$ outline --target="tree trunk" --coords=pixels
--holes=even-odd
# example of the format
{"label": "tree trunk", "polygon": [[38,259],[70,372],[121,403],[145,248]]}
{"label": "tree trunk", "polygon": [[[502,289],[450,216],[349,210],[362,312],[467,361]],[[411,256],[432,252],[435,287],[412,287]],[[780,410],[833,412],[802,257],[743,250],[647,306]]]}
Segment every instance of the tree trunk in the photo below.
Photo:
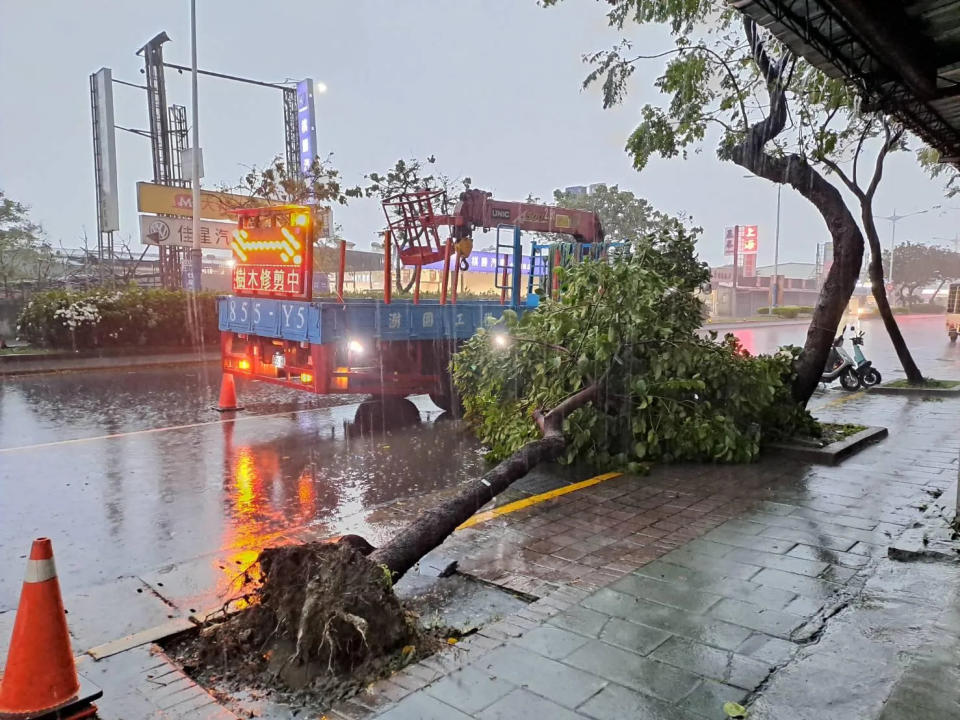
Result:
{"label": "tree trunk", "polygon": [[772,182],[790,185],[813,204],[824,219],[833,242],[834,261],[820,292],[803,349],[795,365],[796,374],[792,387],[792,395],[798,403],[805,405],[820,381],[836,330],[855,287],[861,269],[864,244],[863,235],[838,190],[808,163],[806,157],[793,153],[782,155],[767,154],[764,147],[784,130],[787,119],[787,102],[783,77],[792,55],[786,52],[775,64],[767,54],[754,21],[744,16],[744,29],[755,63],[766,81],[770,104],[768,117],[750,126],[740,143],[720,149],[719,155]]}
{"label": "tree trunk", "polygon": [[471,482],[463,491],[436,507],[426,510],[382,547],[374,551],[369,557],[375,563],[385,565],[397,580],[430,551],[441,544],[455,529],[516,480],[524,476],[538,463],[558,459],[567,444],[561,435],[537,440],[525,445],[516,453],[485,474],[480,480]]}
{"label": "tree trunk", "polygon": [[881,246],[873,217],[872,202],[861,203],[861,215],[871,252],[869,271],[873,295],[888,335],[894,347],[909,384],[922,384],[924,379],[907,346],[889,303],[885,288]]}
{"label": "tree trunk", "polygon": [[838,189],[828,182],[800,155],[772,156],[741,145],[733,149],[730,159],[755,174],[775,182],[789,184],[814,205],[824,219],[833,242],[833,263],[822,286],[801,354],[795,366],[797,374],[793,382],[792,393],[797,403],[806,404],[820,381],[835,334],[854,289],[860,272],[864,247],[863,235]]}
{"label": "tree trunk", "polygon": [[499,464],[478,480],[471,483],[455,496],[438,506],[427,510],[384,545],[370,554],[369,559],[375,563],[384,565],[396,580],[408,571],[425,555],[440,544],[460,525],[487,503],[540,463],[557,459],[567,446],[562,431],[563,420],[566,416],[595,399],[600,383],[595,382],[567,398],[547,414],[537,412],[534,416],[544,437],[526,444],[510,457]]}
{"label": "tree trunk", "polygon": [[938,295],[944,284],[946,284],[947,280],[942,280],[928,302],[932,307]]}

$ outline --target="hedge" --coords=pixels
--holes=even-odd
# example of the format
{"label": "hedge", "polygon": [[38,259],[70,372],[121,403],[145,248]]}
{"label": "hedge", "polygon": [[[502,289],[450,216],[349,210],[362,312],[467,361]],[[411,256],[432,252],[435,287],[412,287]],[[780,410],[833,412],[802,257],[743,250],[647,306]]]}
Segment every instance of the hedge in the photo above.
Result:
{"label": "hedge", "polygon": [[790,319],[795,318],[800,314],[811,314],[814,309],[812,306],[779,306],[774,308],[766,307],[758,308],[756,312],[760,315],[767,315],[772,314],[782,318],[786,318]]}
{"label": "hedge", "polygon": [[219,340],[215,294],[140,288],[133,286],[118,290],[52,291],[34,295],[23,309],[18,319],[18,338],[37,346],[64,349],[85,349],[128,346],[189,346],[194,344],[190,304],[195,302],[205,343],[215,343]]}

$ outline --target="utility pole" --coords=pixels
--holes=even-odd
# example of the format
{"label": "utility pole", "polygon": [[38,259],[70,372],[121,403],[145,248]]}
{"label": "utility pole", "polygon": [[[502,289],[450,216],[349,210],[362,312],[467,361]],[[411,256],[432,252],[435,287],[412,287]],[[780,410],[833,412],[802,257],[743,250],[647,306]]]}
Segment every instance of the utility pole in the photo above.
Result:
{"label": "utility pole", "polygon": [[780,226],[781,196],[782,185],[778,183],[776,224],[775,239],[775,251],[774,276],[772,307],[778,307],[779,283],[779,248]]}
{"label": "utility pole", "polygon": [[191,182],[192,192],[192,239],[191,262],[193,282],[193,290],[198,293],[201,289],[202,271],[202,250],[200,232],[200,161],[198,91],[196,4],[196,0],[191,0],[191,58],[192,124]]}
{"label": "utility pole", "polygon": [[733,273],[732,280],[731,315],[732,319],[737,319],[737,292],[738,274],[739,252],[740,235],[739,230],[739,225],[734,227]]}

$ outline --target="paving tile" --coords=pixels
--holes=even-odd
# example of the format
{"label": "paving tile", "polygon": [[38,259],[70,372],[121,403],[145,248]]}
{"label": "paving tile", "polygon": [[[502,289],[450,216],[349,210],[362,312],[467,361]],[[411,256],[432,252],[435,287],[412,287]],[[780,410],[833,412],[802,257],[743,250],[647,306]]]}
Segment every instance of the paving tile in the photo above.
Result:
{"label": "paving tile", "polygon": [[759,608],[753,605],[730,599],[724,599],[710,610],[710,615],[719,619],[779,637],[788,638],[793,630],[803,624],[804,618],[781,611]]}
{"label": "paving tile", "polygon": [[674,637],[669,639],[654,651],[650,657],[686,670],[751,691],[760,684],[772,669],[771,665],[748,657],[710,647],[681,638]]}
{"label": "paving tile", "polygon": [[582,606],[574,606],[549,619],[548,624],[586,636],[594,638],[598,637],[603,627],[611,616]]}
{"label": "paving tile", "polygon": [[475,714],[516,689],[518,683],[510,683],[494,674],[494,670],[484,671],[474,667],[467,667],[462,670],[449,675],[427,688],[426,693],[468,714]]}
{"label": "paving tile", "polygon": [[589,607],[637,623],[667,631],[723,649],[731,650],[744,641],[751,633],[745,628],[702,615],[698,615],[643,600],[604,588],[582,602]]}
{"label": "paving tile", "polygon": [[762,536],[794,541],[796,543],[803,543],[810,546],[825,548],[832,551],[848,551],[857,541],[850,538],[843,538],[807,530],[770,525],[763,528]]}
{"label": "paving tile", "polygon": [[[578,708],[578,712],[596,720],[686,720],[693,717],[685,714],[675,706],[615,684],[610,684]],[[541,718],[540,720],[549,720],[549,718]]]}
{"label": "paving tile", "polygon": [[685,696],[696,684],[698,680],[697,676],[684,670],[617,648],[600,641],[591,641],[567,658],[565,662],[575,667],[586,669],[604,678],[670,702],[674,702]]}
{"label": "paving tile", "polygon": [[795,600],[788,605],[784,610],[792,614],[802,617],[809,618],[817,614],[825,606],[825,600],[819,599],[814,599],[802,596],[798,596]]}
{"label": "paving tile", "polygon": [[801,507],[795,510],[792,515],[825,522],[832,523],[864,530],[872,530],[877,527],[878,522],[870,519],[847,515],[840,513],[825,512],[814,509]]}
{"label": "paving tile", "polygon": [[818,547],[814,547],[808,544],[798,544],[787,553],[788,556],[811,560],[817,560],[847,567],[858,568],[865,565],[870,561],[868,556]]}
{"label": "paving tile", "polygon": [[609,586],[611,589],[656,602],[694,612],[703,613],[718,601],[721,596],[716,594],[700,592],[674,584],[652,579],[641,575],[629,574]]}
{"label": "paving tile", "polygon": [[552,659],[560,659],[565,657],[587,642],[588,638],[560,628],[546,625],[528,631],[525,635],[512,643]]}
{"label": "paving tile", "polygon": [[755,633],[736,649],[738,653],[776,666],[785,663],[794,653],[799,646],[792,642],[760,633]]}
{"label": "paving tile", "polygon": [[780,554],[785,553],[795,545],[795,541],[770,537],[766,535],[743,534],[728,530],[721,527],[713,530],[704,535],[705,540],[730,546]]}
{"label": "paving tile", "polygon": [[771,568],[816,578],[826,568],[828,563],[807,560],[776,554],[744,549],[735,549],[727,558],[746,564],[750,564],[766,568]]}
{"label": "paving tile", "polygon": [[684,547],[664,555],[661,559],[668,562],[697,570],[721,573],[726,576],[745,580],[751,578],[759,572],[759,568],[755,565],[740,563],[726,557],[715,558],[692,552]]}
{"label": "paving tile", "polygon": [[722,683],[706,680],[679,704],[681,708],[692,711],[706,718],[722,718],[726,716],[722,709],[723,705],[727,702],[743,703],[747,695],[746,691]]}
{"label": "paving tile", "polygon": [[642,655],[647,654],[671,636],[668,631],[634,623],[617,618],[611,618],[602,631],[600,637],[602,641],[612,644]]}
{"label": "paving tile", "polygon": [[421,692],[410,695],[378,717],[379,720],[470,720],[470,716],[465,714],[427,694]]}
{"label": "paving tile", "polygon": [[842,584],[846,583],[857,574],[857,570],[853,568],[843,567],[835,565],[830,565],[820,576],[821,579],[831,582]]}
{"label": "paving tile", "polygon": [[507,646],[493,651],[472,666],[529,688],[534,692],[570,708],[575,707],[599,690],[604,684],[603,680],[573,667],[546,658],[519,647]]}
{"label": "paving tile", "polygon": [[770,586],[791,591],[810,598],[819,599],[827,599],[834,595],[842,586],[816,578],[812,578],[778,570],[766,568],[762,570],[753,580],[759,584]]}
{"label": "paving tile", "polygon": [[544,698],[522,689],[518,689],[495,703],[476,716],[481,720],[517,720],[523,718],[545,720],[580,720],[581,716]]}
{"label": "paving tile", "polygon": [[790,591],[757,584],[753,582],[725,577],[718,573],[707,573],[677,566],[659,560],[635,571],[635,575],[641,575],[668,582],[742,600],[774,609],[781,609],[795,598],[796,594]]}

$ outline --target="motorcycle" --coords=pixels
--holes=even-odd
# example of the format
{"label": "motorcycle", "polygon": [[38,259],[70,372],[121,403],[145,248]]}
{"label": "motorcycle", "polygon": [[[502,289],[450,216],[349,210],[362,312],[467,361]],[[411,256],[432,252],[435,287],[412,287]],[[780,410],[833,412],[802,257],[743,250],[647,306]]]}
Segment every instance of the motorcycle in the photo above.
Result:
{"label": "motorcycle", "polygon": [[880,372],[872,366],[872,362],[866,359],[862,351],[864,331],[862,329],[850,339],[854,349],[854,361],[856,364],[856,371],[862,383],[866,387],[871,387],[880,383],[882,379]]}
{"label": "motorcycle", "polygon": [[857,364],[842,347],[847,326],[844,326],[840,336],[835,339],[827,359],[827,363],[820,379],[824,384],[829,384],[838,378],[843,389],[851,392],[859,389],[862,385],[861,377],[857,371]]}

